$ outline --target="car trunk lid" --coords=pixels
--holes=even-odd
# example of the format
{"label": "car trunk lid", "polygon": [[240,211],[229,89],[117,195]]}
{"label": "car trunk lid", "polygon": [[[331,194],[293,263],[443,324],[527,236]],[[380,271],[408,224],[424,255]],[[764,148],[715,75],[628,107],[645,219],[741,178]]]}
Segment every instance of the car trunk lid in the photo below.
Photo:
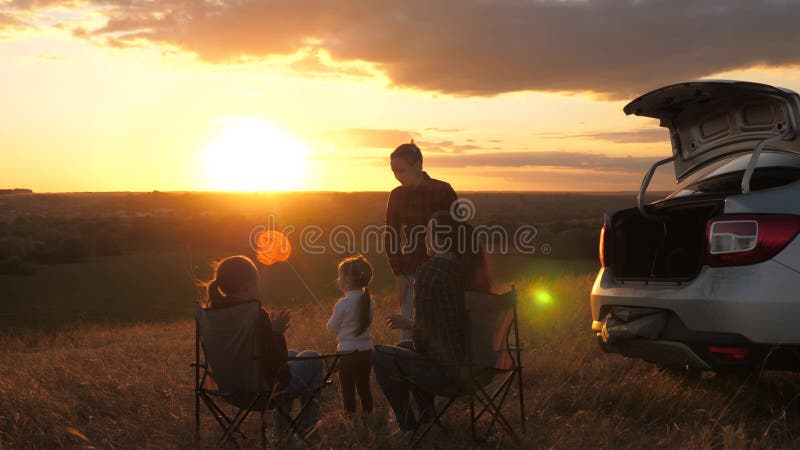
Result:
{"label": "car trunk lid", "polygon": [[763,84],[738,81],[698,81],[672,85],[652,91],[630,102],[624,109],[625,114],[659,118],[662,126],[669,129],[673,150],[676,178],[680,181],[696,170],[708,163],[728,154],[745,151],[752,151],[761,141],[784,132],[784,138],[770,143],[769,148],[800,154],[800,141],[796,140],[797,120],[800,116],[800,96],[792,91]]}

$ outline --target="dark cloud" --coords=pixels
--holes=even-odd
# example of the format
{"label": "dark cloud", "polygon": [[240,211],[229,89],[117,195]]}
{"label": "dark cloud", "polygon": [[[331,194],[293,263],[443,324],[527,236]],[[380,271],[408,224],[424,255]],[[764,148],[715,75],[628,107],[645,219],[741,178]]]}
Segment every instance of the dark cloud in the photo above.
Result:
{"label": "dark cloud", "polygon": [[[288,55],[307,48],[327,50],[334,61],[365,61],[384,71],[395,85],[457,95],[489,96],[512,91],[591,91],[610,98],[629,98],[652,88],[724,71],[761,65],[774,67],[800,64],[800,48],[794,40],[800,2],[781,0],[484,0],[397,1],[393,0],[172,0],[156,2],[149,0],[87,0],[109,17],[106,25],[92,32],[117,46],[140,39],[175,45],[211,63],[277,54]],[[32,8],[55,1],[12,1],[11,8]]]}
{"label": "dark cloud", "polygon": [[592,170],[610,170],[643,174],[658,157],[637,157],[629,156],[625,157],[609,156],[601,154],[578,152],[547,151],[543,152],[507,152],[459,154],[461,155],[433,155],[425,157],[425,164],[441,168],[490,167],[508,167],[512,168],[531,167],[559,167]]}

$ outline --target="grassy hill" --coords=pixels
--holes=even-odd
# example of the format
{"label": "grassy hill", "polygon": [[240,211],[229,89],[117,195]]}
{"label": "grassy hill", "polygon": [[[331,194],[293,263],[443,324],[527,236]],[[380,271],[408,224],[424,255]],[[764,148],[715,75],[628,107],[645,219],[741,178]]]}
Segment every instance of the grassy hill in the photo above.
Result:
{"label": "grassy hill", "polygon": [[[594,275],[559,273],[515,279],[520,293],[528,431],[521,446],[525,448],[633,448],[664,447],[699,448],[793,448],[800,443],[798,404],[800,386],[791,374],[771,373],[742,377],[705,376],[700,382],[661,372],[649,364],[600,353],[589,330],[590,320],[587,297]],[[28,331],[0,336],[0,448],[184,448],[192,445],[193,415],[192,372],[188,364],[193,358],[193,322],[186,320],[121,326],[89,324],[59,331]],[[322,431],[324,448],[400,448],[401,444],[388,438],[391,425],[369,430],[353,426],[341,417],[336,386],[324,394]],[[308,306],[294,309],[294,320],[286,337],[291,347],[333,351],[336,342],[321,328],[327,318],[316,308]],[[437,434],[425,443],[429,448],[457,448],[473,446],[462,432],[450,438]],[[378,318],[396,309],[387,290],[377,292]],[[376,343],[393,343],[398,337],[376,321],[373,334]],[[454,428],[466,429],[465,408],[456,406],[446,420]],[[204,413],[207,443],[217,436],[210,417]],[[373,386],[378,411],[386,414],[386,403],[377,387]],[[486,446],[498,449],[515,445],[499,437]],[[245,429],[255,430],[256,420],[250,420]]]}

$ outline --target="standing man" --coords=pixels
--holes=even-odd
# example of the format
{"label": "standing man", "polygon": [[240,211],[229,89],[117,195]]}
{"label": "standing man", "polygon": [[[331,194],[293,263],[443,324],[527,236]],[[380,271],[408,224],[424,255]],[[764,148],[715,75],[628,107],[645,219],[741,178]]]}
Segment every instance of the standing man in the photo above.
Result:
{"label": "standing man", "polygon": [[[391,268],[396,279],[397,293],[403,317],[413,321],[414,312],[413,299],[415,273],[417,269],[428,257],[425,244],[425,235],[428,222],[434,212],[442,210],[449,211],[452,204],[458,197],[449,183],[430,178],[422,169],[423,160],[421,151],[413,142],[400,145],[390,155],[391,168],[395,177],[401,184],[390,192],[386,213],[386,230],[384,243]],[[402,340],[411,340],[413,336],[413,329],[403,329]]]}

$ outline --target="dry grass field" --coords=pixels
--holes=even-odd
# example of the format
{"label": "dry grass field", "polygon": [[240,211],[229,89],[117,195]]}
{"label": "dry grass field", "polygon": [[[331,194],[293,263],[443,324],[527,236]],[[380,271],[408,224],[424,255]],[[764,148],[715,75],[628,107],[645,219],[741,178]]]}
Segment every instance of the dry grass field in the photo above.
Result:
{"label": "dry grass field", "polygon": [[[385,193],[255,195],[153,194],[116,194],[36,195],[7,200],[17,216],[0,220],[0,250],[26,256],[34,269],[33,274],[0,278],[0,448],[193,448],[193,344],[192,300],[198,295],[191,279],[209,277],[208,262],[219,257],[247,251],[248,232],[267,214],[276,214],[284,224],[334,226],[339,220],[358,228],[382,222]],[[800,448],[800,385],[793,374],[776,372],[737,376],[706,374],[696,382],[646,363],[601,353],[591,334],[588,298],[597,264],[594,256],[600,212],[631,205],[631,195],[473,193],[479,224],[535,224],[541,230],[541,243],[553,244],[553,256],[490,255],[494,278],[504,285],[515,284],[519,291],[528,431],[519,443],[498,434],[481,446],[469,440],[467,432],[431,435],[423,444],[430,448],[644,448]],[[288,307],[294,315],[287,337],[290,347],[332,352],[336,341],[323,328],[328,317],[318,309],[297,277],[285,266],[260,267],[263,300],[268,308]],[[404,443],[390,437],[395,428],[380,390],[373,384],[378,416],[388,419],[374,429],[357,426],[342,417],[336,384],[323,395],[322,448],[401,448]],[[329,310],[338,296],[333,282],[338,254],[314,255],[295,252],[294,264]],[[377,271],[372,286],[378,306],[377,318],[398,310],[392,297],[392,279],[384,255],[368,254]],[[56,264],[38,259],[35,253],[78,237],[93,249],[85,262]],[[467,431],[466,405],[457,403],[445,420],[453,431]],[[399,338],[376,319],[374,343],[394,344]],[[218,432],[211,416],[204,412],[203,447],[215,442]],[[101,252],[97,235],[118,243],[120,252]],[[254,438],[258,422],[255,418],[245,425]]]}
{"label": "dry grass field", "polygon": [[[736,377],[707,374],[698,382],[660,371],[650,364],[601,353],[588,330],[590,320],[587,297],[594,276],[588,274],[516,279],[520,295],[528,431],[520,444],[499,436],[480,446],[467,439],[468,433],[434,434],[424,444],[430,448],[480,447],[485,448],[636,448],[659,447],[704,448],[790,448],[800,446],[800,421],[797,416],[800,387],[791,373],[768,373]],[[193,446],[193,378],[189,363],[193,357],[193,321],[117,326],[87,325],[59,331],[27,331],[0,337],[0,448],[184,448]],[[392,423],[368,429],[351,424],[341,416],[336,385],[323,394],[322,448],[401,448],[404,444],[391,438]],[[332,351],[335,340],[324,331],[325,316],[315,307],[296,308],[287,338],[291,348]],[[464,404],[453,408],[446,421],[453,430],[466,430],[467,420]],[[397,337],[377,321],[373,330],[376,343],[393,343]],[[386,290],[376,295],[380,316],[395,310]],[[209,415],[204,413],[204,442],[212,444],[218,435]],[[373,386],[379,413],[386,414],[387,406],[377,387]],[[256,430],[257,419],[248,421],[245,429]],[[257,446],[254,432],[249,444]],[[326,298],[329,307],[336,298]]]}

